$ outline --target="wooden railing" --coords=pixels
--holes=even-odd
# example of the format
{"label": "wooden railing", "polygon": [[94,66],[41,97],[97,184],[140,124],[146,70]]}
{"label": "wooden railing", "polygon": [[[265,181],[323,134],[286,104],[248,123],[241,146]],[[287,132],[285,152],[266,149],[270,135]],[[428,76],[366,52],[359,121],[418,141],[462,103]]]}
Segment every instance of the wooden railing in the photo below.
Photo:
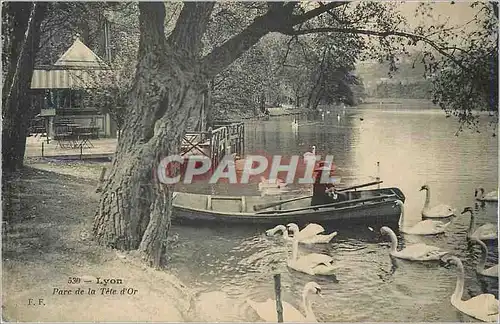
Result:
{"label": "wooden railing", "polygon": [[215,124],[205,132],[187,132],[184,137],[182,143],[181,156],[189,153],[198,154],[210,158],[212,164],[212,168],[215,169],[218,165],[224,156],[235,153],[241,156],[244,152],[244,124],[240,122],[233,123],[226,122]]}
{"label": "wooden railing", "polygon": [[235,122],[225,123],[223,122],[221,123],[218,122],[213,124],[216,127],[222,127],[222,126],[227,128],[227,134],[229,142],[230,148],[230,153],[235,153],[241,157],[244,153],[244,123],[240,122]]}

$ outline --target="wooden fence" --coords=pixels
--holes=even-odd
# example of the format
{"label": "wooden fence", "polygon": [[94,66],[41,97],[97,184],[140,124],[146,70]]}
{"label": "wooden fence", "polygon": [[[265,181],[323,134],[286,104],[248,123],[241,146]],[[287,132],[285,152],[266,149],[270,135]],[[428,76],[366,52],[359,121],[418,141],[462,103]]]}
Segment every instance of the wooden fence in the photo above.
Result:
{"label": "wooden fence", "polygon": [[211,162],[212,170],[216,168],[224,156],[234,154],[241,156],[244,154],[244,123],[240,122],[221,122],[213,124],[207,131],[195,132],[187,132],[183,139],[181,149],[181,155],[199,155],[203,158],[209,158]]}

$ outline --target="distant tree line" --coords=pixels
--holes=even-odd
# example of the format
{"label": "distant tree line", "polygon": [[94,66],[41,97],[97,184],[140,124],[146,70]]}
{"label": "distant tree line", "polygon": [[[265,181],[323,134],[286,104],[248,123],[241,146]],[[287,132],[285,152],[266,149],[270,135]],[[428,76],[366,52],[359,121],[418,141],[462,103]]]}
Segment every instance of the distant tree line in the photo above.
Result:
{"label": "distant tree line", "polygon": [[381,98],[395,98],[418,99],[432,99],[432,82],[429,80],[421,80],[417,81],[382,81],[378,82],[374,88],[369,92],[370,97]]}

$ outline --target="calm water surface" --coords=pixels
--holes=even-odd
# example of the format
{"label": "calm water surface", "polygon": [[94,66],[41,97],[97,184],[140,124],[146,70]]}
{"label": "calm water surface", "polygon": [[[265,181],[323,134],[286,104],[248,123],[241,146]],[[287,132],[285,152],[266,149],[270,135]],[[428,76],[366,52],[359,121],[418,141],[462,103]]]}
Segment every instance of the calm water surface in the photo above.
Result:
{"label": "calm water surface", "polygon": [[[319,321],[472,321],[451,307],[450,300],[456,283],[455,268],[446,268],[437,263],[417,263],[398,260],[390,261],[388,238],[363,228],[329,228],[340,233],[331,243],[309,247],[300,246],[299,253],[316,252],[329,254],[335,259],[339,269],[335,277],[313,277],[287,269],[286,261],[291,252],[291,245],[278,237],[266,237],[263,233],[266,228],[238,227],[197,228],[173,225],[172,234],[178,236],[178,240],[170,248],[170,269],[197,292],[197,305],[192,319],[198,321],[256,321],[258,317],[245,301],[248,297],[258,301],[274,298],[273,273],[282,273],[282,299],[301,309],[301,294],[304,284],[313,280],[323,287],[323,299],[313,295],[313,308]],[[293,133],[291,125],[292,117],[282,117],[265,121],[246,122],[246,154],[264,150],[270,154],[302,154],[310,150],[310,145],[316,145],[318,155],[334,154],[338,174],[346,185],[372,181],[378,172],[385,185],[398,187],[406,194],[405,211],[405,225],[410,226],[419,221],[426,194],[418,189],[427,182],[431,190],[431,204],[446,203],[460,210],[467,206],[475,208],[477,217],[476,226],[489,222],[497,224],[497,206],[488,204],[480,206],[474,202],[474,189],[482,185],[488,192],[498,187],[498,140],[488,132],[475,133],[466,132],[454,137],[457,126],[456,120],[448,118],[439,110],[395,110],[366,106],[362,108],[341,110],[315,118],[300,116],[298,133]],[[462,215],[457,218],[446,234],[433,237],[422,237],[399,234],[400,245],[422,242],[444,248],[460,257],[466,267],[466,284],[464,299],[485,292],[493,293],[498,297],[498,281],[478,277],[475,272],[480,247],[467,245],[465,238],[470,216]],[[196,184],[183,189],[192,192],[222,194],[258,194],[257,184],[212,186]],[[498,248],[490,244],[487,265],[498,263]]]}

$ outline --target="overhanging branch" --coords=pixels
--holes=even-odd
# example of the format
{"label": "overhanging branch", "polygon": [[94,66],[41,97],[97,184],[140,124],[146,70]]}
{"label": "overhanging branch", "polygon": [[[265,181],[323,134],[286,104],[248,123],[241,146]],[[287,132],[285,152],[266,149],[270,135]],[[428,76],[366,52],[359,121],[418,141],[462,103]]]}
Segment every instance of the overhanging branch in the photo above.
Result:
{"label": "overhanging branch", "polygon": [[342,33],[359,34],[371,36],[383,37],[394,36],[398,36],[408,38],[416,42],[420,41],[424,42],[429,45],[436,50],[441,54],[449,59],[458,66],[463,69],[467,71],[466,67],[457,60],[454,57],[433,41],[424,36],[414,34],[405,32],[397,31],[380,31],[351,28],[319,27],[321,28],[313,28],[302,30],[296,30],[284,32],[284,34],[293,36],[300,35],[316,33],[322,33],[326,32],[337,33]]}
{"label": "overhanging branch", "polygon": [[289,2],[282,6],[278,5],[272,5],[266,14],[257,18],[239,34],[234,36],[221,45],[213,49],[212,52],[205,56],[202,62],[202,70],[207,79],[211,79],[243,54],[247,50],[257,43],[262,37],[270,32],[275,31],[283,33],[293,32],[293,26],[301,24],[315,17],[320,15],[328,10],[348,4],[350,2],[341,2],[339,1],[326,4],[300,15],[292,15],[293,10],[297,4],[296,2]]}
{"label": "overhanging branch", "polygon": [[294,26],[305,22],[311,19],[324,13],[325,12],[335,8],[349,4],[349,2],[343,1],[333,1],[335,2],[330,2],[327,4],[311,10],[301,15],[297,15],[292,17],[290,21],[292,26]]}

